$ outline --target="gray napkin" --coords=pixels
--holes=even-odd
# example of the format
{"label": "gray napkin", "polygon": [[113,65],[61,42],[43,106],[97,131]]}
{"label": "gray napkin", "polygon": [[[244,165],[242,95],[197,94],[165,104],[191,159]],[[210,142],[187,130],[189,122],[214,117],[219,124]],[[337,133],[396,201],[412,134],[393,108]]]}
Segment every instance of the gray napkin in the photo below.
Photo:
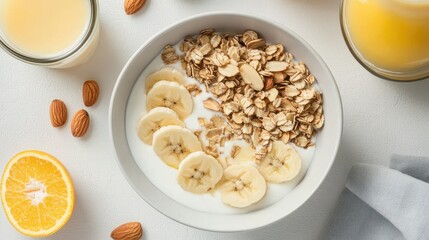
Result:
{"label": "gray napkin", "polygon": [[356,164],[351,170],[345,189],[341,195],[328,232],[325,239],[334,240],[429,240],[429,158],[393,155],[389,168],[368,164]]}

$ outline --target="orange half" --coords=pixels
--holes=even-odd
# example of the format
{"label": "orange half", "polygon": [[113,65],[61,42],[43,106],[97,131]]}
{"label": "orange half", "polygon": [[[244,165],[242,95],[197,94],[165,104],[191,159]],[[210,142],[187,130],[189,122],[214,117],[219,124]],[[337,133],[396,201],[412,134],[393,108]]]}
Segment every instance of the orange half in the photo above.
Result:
{"label": "orange half", "polygon": [[34,150],[29,150],[18,153],[10,160],[5,169],[1,181],[1,195],[3,207],[6,215],[10,223],[21,233],[28,236],[38,237],[51,235],[59,230],[69,219],[73,211],[75,199],[73,185],[69,174],[63,165],[54,157],[46,153]]}

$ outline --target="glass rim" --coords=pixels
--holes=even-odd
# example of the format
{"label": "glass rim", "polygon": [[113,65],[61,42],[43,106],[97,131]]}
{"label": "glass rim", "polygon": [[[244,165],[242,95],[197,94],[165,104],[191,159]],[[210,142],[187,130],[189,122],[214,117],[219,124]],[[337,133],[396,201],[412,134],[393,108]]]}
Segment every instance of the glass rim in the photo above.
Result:
{"label": "glass rim", "polygon": [[345,13],[344,14],[345,9],[344,2],[348,0],[341,0],[340,5],[339,12],[340,26],[343,37],[344,40],[350,52],[357,62],[369,72],[377,77],[378,77],[385,80],[396,82],[413,82],[422,80],[427,79],[429,78],[429,73],[425,74],[421,76],[413,77],[395,78],[392,76],[388,76],[381,74],[383,73],[378,72],[373,68],[364,62],[358,54],[356,49],[354,47],[351,39],[349,39],[349,35],[345,21],[344,17]]}
{"label": "glass rim", "polygon": [[88,0],[90,3],[90,15],[89,24],[84,34],[80,39],[78,43],[74,45],[71,49],[63,53],[56,56],[45,58],[32,57],[25,54],[17,50],[13,47],[5,40],[0,36],[0,47],[4,49],[7,53],[20,60],[29,63],[37,65],[46,65],[44,66],[54,65],[62,61],[67,59],[72,56],[85,46],[88,42],[96,29],[98,21],[99,15],[98,8],[98,4],[97,0]]}

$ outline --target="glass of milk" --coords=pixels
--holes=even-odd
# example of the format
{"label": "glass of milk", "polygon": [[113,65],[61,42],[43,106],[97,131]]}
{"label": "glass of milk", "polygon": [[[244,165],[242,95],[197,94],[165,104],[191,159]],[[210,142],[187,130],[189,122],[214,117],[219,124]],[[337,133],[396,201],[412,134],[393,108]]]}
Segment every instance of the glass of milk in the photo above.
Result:
{"label": "glass of milk", "polygon": [[20,60],[27,63],[54,68],[65,68],[75,66],[86,62],[94,52],[98,42],[99,34],[99,9],[97,0],[0,0],[0,45],[7,53]]}

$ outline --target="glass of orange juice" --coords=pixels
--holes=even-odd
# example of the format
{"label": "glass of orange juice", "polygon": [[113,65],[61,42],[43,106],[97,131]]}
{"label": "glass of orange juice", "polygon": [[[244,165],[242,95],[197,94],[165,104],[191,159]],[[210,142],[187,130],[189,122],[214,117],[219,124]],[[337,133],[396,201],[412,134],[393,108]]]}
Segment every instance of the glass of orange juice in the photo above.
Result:
{"label": "glass of orange juice", "polygon": [[361,65],[375,75],[389,80],[408,81],[419,80],[429,77],[429,0],[343,0],[340,14],[341,26],[344,38],[351,52]]}
{"label": "glass of orange juice", "polygon": [[55,68],[63,68],[75,66],[84,63],[91,57],[98,43],[99,29],[99,9],[97,0],[0,0],[0,46],[7,52],[19,60],[32,64]]}

